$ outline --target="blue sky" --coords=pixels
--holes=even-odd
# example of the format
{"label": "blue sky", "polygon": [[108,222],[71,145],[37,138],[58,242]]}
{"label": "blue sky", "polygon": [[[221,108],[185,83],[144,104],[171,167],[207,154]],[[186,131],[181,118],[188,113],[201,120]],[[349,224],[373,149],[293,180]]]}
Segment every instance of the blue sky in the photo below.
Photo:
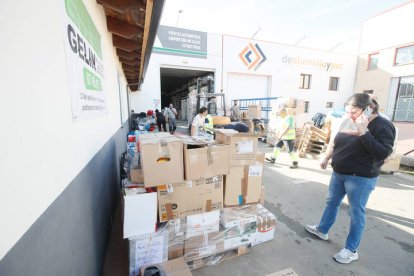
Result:
{"label": "blue sky", "polygon": [[270,41],[326,50],[331,50],[346,53],[357,53],[360,30],[364,20],[379,13],[411,1],[403,0],[290,0],[285,1],[281,0],[210,0],[206,1],[194,0],[166,0],[161,20],[161,25],[171,26],[220,34],[227,34],[250,38],[256,33],[254,39]]}

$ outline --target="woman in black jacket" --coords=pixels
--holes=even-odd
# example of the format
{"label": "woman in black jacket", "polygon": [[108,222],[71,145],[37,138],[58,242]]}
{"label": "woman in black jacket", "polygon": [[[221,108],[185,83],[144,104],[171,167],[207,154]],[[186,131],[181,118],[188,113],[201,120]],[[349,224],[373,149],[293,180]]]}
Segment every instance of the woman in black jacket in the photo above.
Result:
{"label": "woman in black jacket", "polygon": [[371,99],[369,95],[364,93],[356,93],[346,101],[346,110],[348,117],[342,124],[338,133],[335,137],[333,146],[321,163],[321,168],[326,169],[329,159],[333,158],[331,163],[333,171],[329,186],[329,194],[324,212],[318,225],[305,225],[306,230],[324,240],[328,240],[328,232],[334,223],[344,196],[347,196],[349,204],[349,215],[351,219],[350,228],[344,249],[333,256],[336,261],[342,263],[349,263],[358,259],[357,249],[361,240],[365,224],[365,208],[371,193],[374,189],[384,161],[392,152],[395,138],[395,129],[391,121],[379,115],[377,102]]}

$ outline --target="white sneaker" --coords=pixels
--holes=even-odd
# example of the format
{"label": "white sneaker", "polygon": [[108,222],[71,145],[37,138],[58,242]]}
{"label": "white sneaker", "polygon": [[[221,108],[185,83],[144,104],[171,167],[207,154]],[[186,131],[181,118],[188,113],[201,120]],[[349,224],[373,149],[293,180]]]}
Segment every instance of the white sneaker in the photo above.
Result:
{"label": "white sneaker", "polygon": [[325,234],[319,231],[316,225],[305,225],[305,230],[306,230],[311,233],[317,236],[321,239],[326,241],[326,240],[330,239],[329,238],[328,234]]}
{"label": "white sneaker", "polygon": [[354,253],[349,250],[345,248],[338,253],[333,256],[334,259],[338,262],[344,264],[348,264],[358,259],[358,253],[356,252]]}

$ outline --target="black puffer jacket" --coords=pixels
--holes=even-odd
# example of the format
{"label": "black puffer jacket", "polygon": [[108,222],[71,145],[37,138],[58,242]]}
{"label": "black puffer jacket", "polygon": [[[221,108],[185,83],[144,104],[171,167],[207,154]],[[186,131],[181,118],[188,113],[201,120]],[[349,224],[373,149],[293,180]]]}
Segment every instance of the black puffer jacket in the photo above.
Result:
{"label": "black puffer jacket", "polygon": [[384,160],[392,153],[395,137],[395,128],[392,122],[380,116],[376,116],[368,125],[369,132],[361,136],[357,136],[341,132],[336,135],[334,142],[334,147],[332,159],[332,166],[334,171],[341,174],[362,176],[371,178],[379,175],[381,166],[384,164]]}

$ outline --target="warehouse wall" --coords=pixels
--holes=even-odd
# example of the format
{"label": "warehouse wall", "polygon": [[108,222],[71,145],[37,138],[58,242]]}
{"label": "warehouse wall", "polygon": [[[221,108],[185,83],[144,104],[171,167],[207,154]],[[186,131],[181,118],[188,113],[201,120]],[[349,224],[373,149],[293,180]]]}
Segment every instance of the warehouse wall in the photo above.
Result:
{"label": "warehouse wall", "polygon": [[111,215],[119,194],[119,155],[126,148],[125,139],[128,125],[126,109],[125,81],[118,72],[122,72],[112,44],[111,35],[107,31],[103,8],[94,1],[84,1],[88,12],[101,37],[102,57],[105,73],[103,83],[108,113],[96,118],[75,122],[72,117],[71,102],[64,44],[65,24],[63,19],[64,1],[45,0],[41,3],[19,0],[4,2],[0,11],[0,27],[2,34],[2,42],[0,50],[0,73],[2,77],[0,98],[1,138],[0,163],[2,168],[0,190],[0,275],[99,275],[111,221]]}

